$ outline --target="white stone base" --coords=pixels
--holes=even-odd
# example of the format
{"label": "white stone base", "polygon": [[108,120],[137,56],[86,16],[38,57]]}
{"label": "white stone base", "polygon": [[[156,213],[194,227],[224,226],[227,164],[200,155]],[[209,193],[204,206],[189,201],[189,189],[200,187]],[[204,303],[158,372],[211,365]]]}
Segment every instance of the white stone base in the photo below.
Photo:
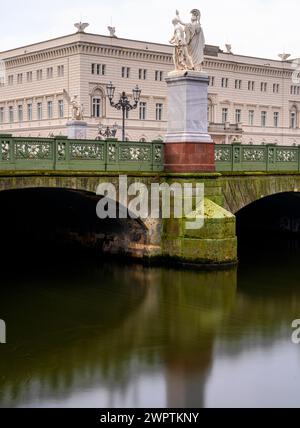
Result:
{"label": "white stone base", "polygon": [[211,143],[212,139],[208,133],[208,88],[209,80],[208,75],[202,72],[188,71],[170,72],[166,80],[168,87],[168,128],[165,140],[166,143],[180,143],[184,142],[191,143]]}
{"label": "white stone base", "polygon": [[87,123],[83,121],[71,121],[67,123],[68,131],[68,138],[71,139],[87,139]]}
{"label": "white stone base", "polygon": [[210,135],[208,134],[193,133],[189,132],[175,133],[170,133],[168,132],[165,138],[165,143],[212,143],[213,141]]}

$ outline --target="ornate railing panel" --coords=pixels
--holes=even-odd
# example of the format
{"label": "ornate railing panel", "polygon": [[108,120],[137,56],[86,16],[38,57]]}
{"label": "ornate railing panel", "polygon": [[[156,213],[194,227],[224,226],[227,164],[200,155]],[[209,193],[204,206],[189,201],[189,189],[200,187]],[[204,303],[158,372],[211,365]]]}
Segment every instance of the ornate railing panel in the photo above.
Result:
{"label": "ornate railing panel", "polygon": [[[81,140],[70,140],[66,137],[46,138],[15,138],[8,134],[0,134],[0,170],[75,170],[80,171],[153,172],[162,172],[164,168],[164,142],[157,141],[150,143],[132,142]],[[236,143],[230,145],[215,145],[216,170],[220,172],[267,171],[274,172],[278,171],[295,172],[300,172],[300,147],[292,146],[262,145],[244,145]]]}
{"label": "ornate railing panel", "polygon": [[239,172],[253,171],[264,172],[273,171],[300,172],[300,147],[294,147],[271,145],[244,145],[235,143],[231,145],[216,145],[215,156],[217,172]]}
{"label": "ornate railing panel", "polygon": [[10,135],[2,135],[0,137],[0,170],[18,169],[19,170],[70,170],[87,171],[91,170],[96,171],[139,171],[144,172],[163,171],[164,167],[164,146],[162,142],[143,143],[131,142],[107,141],[81,140],[70,140],[65,137],[49,138],[15,138]]}

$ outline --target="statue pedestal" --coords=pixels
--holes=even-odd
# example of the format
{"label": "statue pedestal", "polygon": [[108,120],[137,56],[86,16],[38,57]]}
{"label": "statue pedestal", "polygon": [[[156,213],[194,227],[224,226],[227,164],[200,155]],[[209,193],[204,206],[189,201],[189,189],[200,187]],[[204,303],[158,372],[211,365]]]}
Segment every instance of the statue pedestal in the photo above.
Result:
{"label": "statue pedestal", "polygon": [[209,78],[205,73],[192,71],[185,71],[181,72],[170,72],[166,80],[168,87],[168,128],[165,140],[165,170],[168,172],[215,172],[215,148],[214,143],[208,133],[208,90]]}
{"label": "statue pedestal", "polygon": [[68,131],[68,138],[71,139],[86,139],[87,137],[87,123],[83,121],[78,121],[74,120],[67,123]]}

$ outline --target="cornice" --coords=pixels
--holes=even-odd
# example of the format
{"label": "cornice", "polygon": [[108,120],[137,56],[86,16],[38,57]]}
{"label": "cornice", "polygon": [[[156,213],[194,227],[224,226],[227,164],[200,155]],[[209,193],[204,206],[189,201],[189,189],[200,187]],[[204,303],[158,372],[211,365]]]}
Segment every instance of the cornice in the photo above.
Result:
{"label": "cornice", "polygon": [[172,54],[160,53],[152,51],[148,51],[130,48],[125,48],[110,46],[106,46],[88,42],[75,42],[66,45],[31,53],[27,53],[14,57],[4,59],[7,69],[23,66],[28,64],[39,63],[39,62],[52,60],[58,58],[62,58],[74,55],[82,54],[87,55],[99,55],[105,57],[116,57],[119,59],[123,59],[139,61],[147,61],[159,63],[172,64]]}
{"label": "cornice", "polygon": [[[148,50],[143,50],[136,48],[112,46],[94,43],[90,42],[78,41],[52,48],[30,53],[25,53],[15,57],[4,59],[7,69],[19,67],[26,65],[48,61],[58,58],[64,58],[69,56],[81,54],[86,55],[98,55],[104,57],[123,59],[135,61],[145,61],[172,66],[173,60],[172,54]],[[206,57],[204,63],[204,68],[208,70],[215,71],[220,70],[226,72],[244,73],[268,77],[285,78],[290,78],[294,70],[289,70],[279,67],[266,66],[255,64],[239,63],[235,61],[230,61],[219,58]]]}

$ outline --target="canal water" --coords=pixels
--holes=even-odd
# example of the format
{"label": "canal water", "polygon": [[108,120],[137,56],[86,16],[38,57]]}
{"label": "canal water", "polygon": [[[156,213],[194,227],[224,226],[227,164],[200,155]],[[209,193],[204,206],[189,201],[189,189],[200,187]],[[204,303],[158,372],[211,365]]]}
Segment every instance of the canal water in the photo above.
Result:
{"label": "canal water", "polygon": [[78,256],[67,259],[61,254],[45,255],[45,259],[32,257],[7,269],[2,265],[0,313],[7,326],[7,345],[0,345],[0,407],[254,407],[300,407],[300,346],[292,342],[292,321],[300,318],[300,284],[299,243],[285,240],[275,249],[257,248],[255,254],[252,249],[242,254],[238,270],[202,272],[167,268],[151,268],[138,265],[128,265]]}

